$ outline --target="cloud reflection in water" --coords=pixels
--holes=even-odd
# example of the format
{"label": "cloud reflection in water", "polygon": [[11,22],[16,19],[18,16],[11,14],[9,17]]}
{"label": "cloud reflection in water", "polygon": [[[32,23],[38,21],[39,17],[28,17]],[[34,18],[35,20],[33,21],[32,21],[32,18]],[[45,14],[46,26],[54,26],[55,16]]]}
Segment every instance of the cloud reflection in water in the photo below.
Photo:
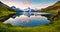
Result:
{"label": "cloud reflection in water", "polygon": [[24,15],[20,15],[18,18],[18,15],[15,19],[11,18],[10,18],[4,22],[2,23],[9,24],[10,24],[14,26],[34,26],[44,24],[49,24],[50,22],[46,17],[42,16],[34,16],[34,15],[29,17]]}

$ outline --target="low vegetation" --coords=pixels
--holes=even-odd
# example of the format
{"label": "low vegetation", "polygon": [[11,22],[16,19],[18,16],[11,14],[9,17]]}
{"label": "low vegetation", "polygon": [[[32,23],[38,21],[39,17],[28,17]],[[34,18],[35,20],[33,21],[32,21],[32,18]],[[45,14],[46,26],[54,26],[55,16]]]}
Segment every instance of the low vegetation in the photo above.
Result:
{"label": "low vegetation", "polygon": [[[58,8],[56,6],[60,6],[59,4],[60,4],[60,1],[59,2],[57,2],[57,4],[54,4],[53,6],[50,6],[50,7],[43,9],[42,11],[44,12],[51,12],[51,13],[54,13],[48,17],[50,21],[51,20],[51,23],[50,24],[40,25],[40,26],[33,26],[33,27],[21,27],[21,26],[13,26],[9,24],[4,24],[0,22],[0,32],[60,32],[60,10],[59,9],[60,9],[60,7]],[[2,12],[0,11],[1,13],[0,13],[0,19],[5,19],[5,15],[7,17],[7,14],[9,16],[10,14],[14,14],[15,12],[6,12],[6,11],[4,11]],[[57,8],[55,11],[55,8],[53,8],[53,6]],[[36,12],[42,12],[40,10]],[[2,16],[3,18],[1,18]],[[4,10],[6,10],[4,9]],[[49,9],[51,9],[49,10]],[[5,12],[3,13],[3,12]],[[59,4],[58,3],[59,3]],[[3,14],[3,15],[2,14]]]}
{"label": "low vegetation", "polygon": [[16,15],[16,12],[8,6],[4,4],[1,2],[0,3],[0,22],[2,22],[6,20],[10,17],[14,15],[15,13]]}
{"label": "low vegetation", "polygon": [[53,24],[48,24],[39,26],[29,27],[24,27],[18,26],[20,27],[9,25],[11,24],[6,24],[0,23],[0,32],[60,32],[60,20],[56,21],[55,20]]}

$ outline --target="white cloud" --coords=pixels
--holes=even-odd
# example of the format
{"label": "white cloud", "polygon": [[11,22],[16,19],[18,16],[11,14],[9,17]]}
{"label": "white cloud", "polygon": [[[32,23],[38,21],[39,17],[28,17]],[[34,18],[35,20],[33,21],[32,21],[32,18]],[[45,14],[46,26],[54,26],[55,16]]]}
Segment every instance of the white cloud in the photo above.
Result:
{"label": "white cloud", "polygon": [[31,8],[39,8],[37,9],[45,8],[49,6],[53,5],[53,3],[51,4],[37,4],[31,5]]}
{"label": "white cloud", "polygon": [[16,0],[11,0],[13,1],[9,0],[10,1],[7,0],[3,1],[5,0],[0,0],[1,1],[5,4],[11,7],[12,6],[16,6],[18,8],[24,9],[28,7],[34,8],[38,8],[38,9],[47,7],[53,4],[54,3],[50,4],[32,4],[28,5],[22,4],[24,3],[19,0],[21,2],[19,2]]}

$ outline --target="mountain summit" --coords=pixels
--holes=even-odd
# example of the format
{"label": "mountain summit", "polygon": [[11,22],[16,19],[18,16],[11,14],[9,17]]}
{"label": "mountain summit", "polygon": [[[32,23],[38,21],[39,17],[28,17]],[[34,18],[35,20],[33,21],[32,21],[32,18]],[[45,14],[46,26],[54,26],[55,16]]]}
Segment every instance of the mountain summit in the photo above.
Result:
{"label": "mountain summit", "polygon": [[30,8],[29,6],[28,8],[24,9],[24,11],[29,12],[30,11],[31,12],[35,12],[35,10]]}
{"label": "mountain summit", "polygon": [[3,4],[0,0],[0,5],[2,5]]}
{"label": "mountain summit", "polygon": [[59,3],[60,5],[60,1],[59,1],[55,4]]}

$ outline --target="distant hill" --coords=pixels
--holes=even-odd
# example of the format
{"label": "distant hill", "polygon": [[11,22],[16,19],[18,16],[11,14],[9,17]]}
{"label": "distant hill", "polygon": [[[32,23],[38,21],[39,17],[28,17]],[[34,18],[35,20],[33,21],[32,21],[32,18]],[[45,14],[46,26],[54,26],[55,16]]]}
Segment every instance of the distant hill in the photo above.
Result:
{"label": "distant hill", "polygon": [[36,11],[39,12],[50,12],[54,14],[50,16],[48,16],[52,19],[56,19],[54,20],[59,19],[60,19],[60,1],[57,2],[51,6],[48,7],[41,10]]}
{"label": "distant hill", "polygon": [[20,9],[15,7],[15,6],[10,7],[15,10],[17,12],[22,12],[24,11]]}
{"label": "distant hill", "polygon": [[2,22],[9,18],[11,16],[15,14],[16,14],[16,12],[8,6],[3,3],[0,1],[0,22]]}
{"label": "distant hill", "polygon": [[31,11],[29,12],[35,12],[35,10],[30,8],[31,7],[26,8],[23,10],[19,8],[17,8],[14,6],[10,7],[15,10],[17,12],[23,12],[23,11],[27,12]]}

